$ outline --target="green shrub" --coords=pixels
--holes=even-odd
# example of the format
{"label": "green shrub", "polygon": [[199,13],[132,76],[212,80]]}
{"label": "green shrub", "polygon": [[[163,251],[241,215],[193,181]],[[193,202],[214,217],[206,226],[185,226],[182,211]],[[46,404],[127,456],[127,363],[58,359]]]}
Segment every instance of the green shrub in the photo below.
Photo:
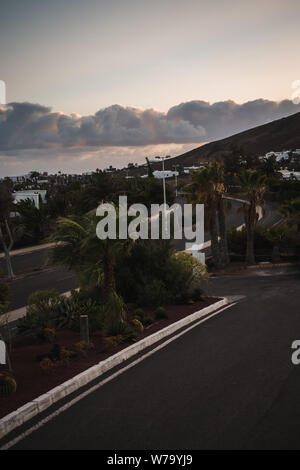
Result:
{"label": "green shrub", "polygon": [[89,328],[91,332],[102,329],[104,324],[107,312],[104,307],[89,299],[82,298],[77,291],[73,291],[71,297],[63,297],[60,303],[55,306],[54,311],[56,324],[58,328],[66,327],[76,331],[80,331],[80,315],[87,315],[89,319]]}
{"label": "green shrub", "polygon": [[200,288],[195,288],[192,293],[192,300],[196,302],[198,301],[202,301],[204,300],[203,297],[203,290]]}
{"label": "green shrub", "polygon": [[19,319],[17,324],[18,328],[21,333],[29,331],[29,330],[42,332],[40,331],[46,328],[52,328],[54,325],[55,309],[61,300],[60,294],[53,289],[51,290],[37,291],[30,295],[28,299],[28,304],[27,311],[25,316]]}
{"label": "green shrub", "polygon": [[189,303],[190,299],[190,295],[189,295],[188,291],[183,291],[176,295],[175,299],[175,303],[180,305],[184,305]]}
{"label": "green shrub", "polygon": [[168,316],[164,307],[159,307],[155,310],[154,314],[156,319],[167,319],[168,317]]}
{"label": "green shrub", "polygon": [[156,279],[154,280],[142,288],[139,293],[138,300],[138,305],[144,305],[150,307],[157,307],[162,304],[168,303],[170,300],[170,292],[167,290],[163,281]]}
{"label": "green shrub", "polygon": [[153,323],[153,321],[151,317],[145,313],[143,309],[139,308],[135,310],[134,314],[134,318],[135,318],[141,322],[144,326],[147,326]]}
{"label": "green shrub", "polygon": [[59,303],[61,297],[59,293],[53,289],[49,290],[45,290],[37,291],[33,293],[29,296],[28,301],[27,313],[32,314],[43,315],[47,314],[51,311],[53,307]]}
{"label": "green shrub", "polygon": [[127,322],[120,320],[115,319],[109,323],[104,329],[104,336],[107,337],[114,337],[121,336],[123,337],[125,341],[131,341],[137,338],[137,332],[135,328],[127,323]]}

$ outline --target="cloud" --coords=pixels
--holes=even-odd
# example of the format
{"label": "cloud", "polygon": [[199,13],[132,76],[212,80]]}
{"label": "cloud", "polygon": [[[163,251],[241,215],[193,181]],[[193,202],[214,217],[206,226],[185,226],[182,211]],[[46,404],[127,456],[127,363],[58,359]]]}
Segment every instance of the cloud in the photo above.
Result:
{"label": "cloud", "polygon": [[210,141],[221,139],[250,128],[255,127],[292,114],[300,111],[300,105],[296,106],[292,101],[288,100],[277,102],[261,99],[247,102],[242,104],[238,104],[231,100],[210,104],[204,101],[193,101],[182,103],[169,109],[167,114],[167,118],[173,121],[177,119],[184,120],[196,126],[201,125],[206,129],[206,139]]}
{"label": "cloud", "polygon": [[66,149],[85,150],[89,148],[136,146],[147,146],[145,145],[200,143],[219,139],[241,131],[300,111],[300,105],[295,105],[292,101],[286,100],[278,102],[260,99],[239,105],[232,101],[219,102],[211,104],[204,101],[191,101],[179,104],[169,109],[167,113],[160,112],[153,109],[142,110],[137,108],[114,105],[97,111],[94,115],[82,116],[75,114],[68,115],[63,113],[51,112],[50,108],[38,104],[26,103],[12,103],[0,109],[0,151],[5,152],[17,150],[36,149],[53,149],[62,150]]}

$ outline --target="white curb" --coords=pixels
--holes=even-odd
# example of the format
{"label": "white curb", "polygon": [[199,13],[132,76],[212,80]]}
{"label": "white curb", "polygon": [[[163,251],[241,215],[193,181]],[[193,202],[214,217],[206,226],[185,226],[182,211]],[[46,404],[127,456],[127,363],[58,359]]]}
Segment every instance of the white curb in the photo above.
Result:
{"label": "white curb", "polygon": [[41,412],[45,410],[53,404],[102,375],[106,372],[130,358],[146,348],[156,343],[176,331],[202,317],[219,309],[229,303],[228,299],[225,297],[219,301],[192,314],[166,327],[104,360],[86,370],[51,390],[0,419],[0,439]]}

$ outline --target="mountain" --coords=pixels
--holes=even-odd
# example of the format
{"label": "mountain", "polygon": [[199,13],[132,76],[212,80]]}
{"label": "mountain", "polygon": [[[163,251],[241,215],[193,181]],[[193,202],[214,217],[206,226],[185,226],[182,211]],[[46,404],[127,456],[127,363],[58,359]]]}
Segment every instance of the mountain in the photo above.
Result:
{"label": "mountain", "polygon": [[290,116],[250,129],[226,138],[203,145],[188,152],[166,161],[166,168],[170,168],[175,164],[179,163],[188,166],[196,165],[201,162],[206,161],[212,158],[221,159],[232,153],[234,150],[243,149],[244,154],[250,154],[263,155],[270,151],[279,151],[300,148],[300,114],[299,112]]}

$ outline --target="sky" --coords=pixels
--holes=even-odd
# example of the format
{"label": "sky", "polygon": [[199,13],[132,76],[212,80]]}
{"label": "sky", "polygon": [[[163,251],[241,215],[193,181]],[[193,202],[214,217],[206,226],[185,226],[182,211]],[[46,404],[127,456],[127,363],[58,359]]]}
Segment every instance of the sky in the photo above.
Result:
{"label": "sky", "polygon": [[253,0],[249,2],[233,0],[214,0],[208,1],[188,0],[0,0],[0,79],[6,83],[6,106],[0,106],[0,176],[21,174],[33,169],[76,172],[87,171],[112,164],[119,167],[131,161],[144,161],[145,157],[160,154],[176,155],[202,144],[293,113],[300,110],[292,101],[292,83],[300,79],[298,52],[300,2],[296,0]]}

